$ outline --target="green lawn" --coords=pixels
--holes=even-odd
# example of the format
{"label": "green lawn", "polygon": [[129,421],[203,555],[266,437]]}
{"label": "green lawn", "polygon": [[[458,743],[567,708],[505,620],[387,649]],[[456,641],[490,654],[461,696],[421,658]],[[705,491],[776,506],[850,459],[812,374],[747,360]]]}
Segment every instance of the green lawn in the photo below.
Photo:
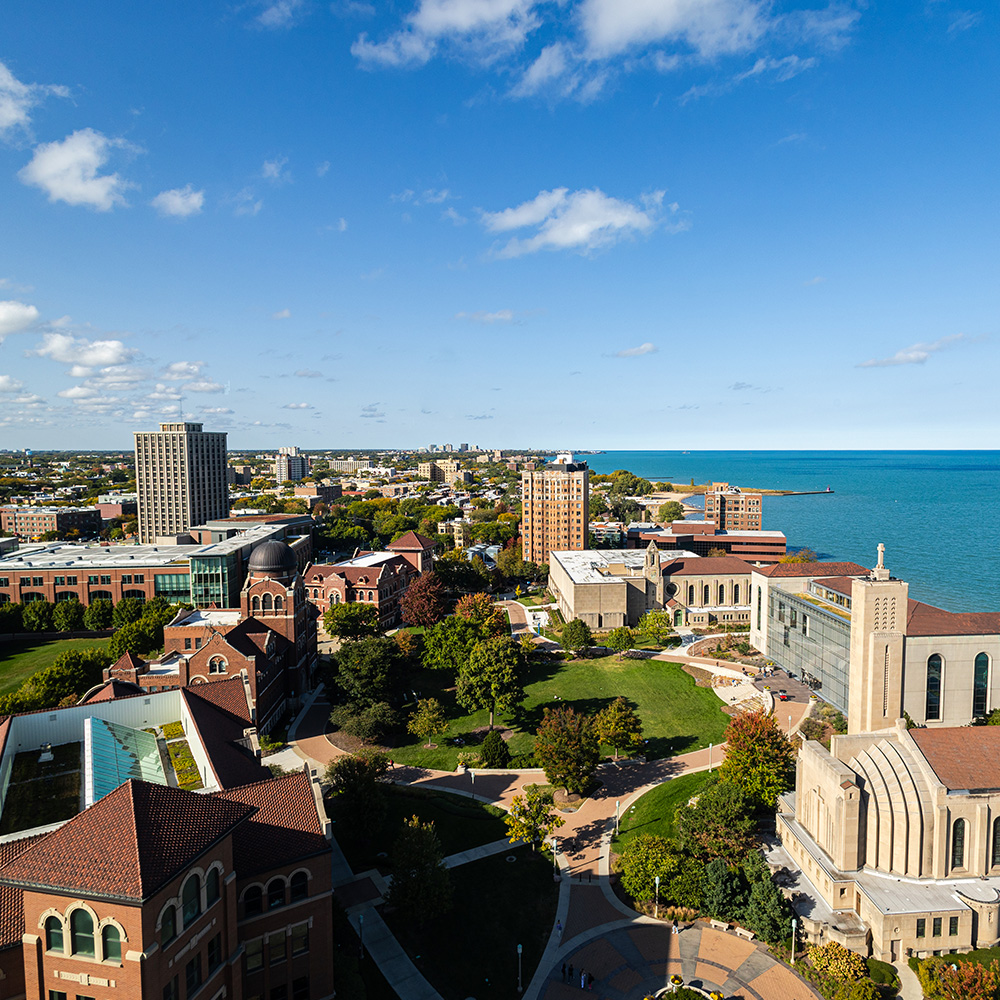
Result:
{"label": "green lawn", "polygon": [[[604,658],[598,659],[543,662],[532,665],[524,703],[510,719],[498,717],[496,721],[510,726],[515,733],[507,744],[513,755],[531,753],[535,732],[543,716],[543,708],[567,704],[587,714],[594,714],[620,695],[629,700],[641,718],[648,741],[644,749],[651,758],[660,758],[720,743],[729,720],[718,697],[710,689],[696,687],[694,679],[677,664],[654,660]],[[389,754],[398,763],[454,771],[460,750],[470,749],[477,740],[472,731],[489,725],[488,711],[466,713],[455,703],[453,690],[444,688],[447,677],[430,671],[423,673],[415,685],[418,697],[438,697],[450,718],[449,732],[436,738],[439,747],[427,751],[418,738],[400,737],[400,745],[389,747]],[[447,741],[458,736],[466,741],[464,747],[453,746]],[[605,751],[610,756],[614,749],[606,746]]]}
{"label": "green lawn", "polygon": [[105,647],[110,641],[109,637],[97,638],[40,640],[28,636],[23,639],[0,643],[0,695],[16,691],[24,681],[40,670],[51,666],[57,655],[68,650],[92,647]]}
{"label": "green lawn", "polygon": [[558,886],[553,882],[551,859],[522,845],[512,851],[451,869],[454,898],[453,909],[441,916],[417,922],[390,913],[386,920],[421,972],[446,1000],[464,1000],[469,997],[513,998],[517,996],[517,946],[522,945],[522,984],[527,987],[538,964],[555,920]]}
{"label": "green lawn", "polygon": [[715,778],[714,774],[705,771],[686,774],[665,782],[643,795],[620,817],[619,834],[612,842],[612,850],[619,854],[630,839],[641,834],[648,834],[672,838],[676,835],[675,814],[677,808],[702,791],[705,786]]}

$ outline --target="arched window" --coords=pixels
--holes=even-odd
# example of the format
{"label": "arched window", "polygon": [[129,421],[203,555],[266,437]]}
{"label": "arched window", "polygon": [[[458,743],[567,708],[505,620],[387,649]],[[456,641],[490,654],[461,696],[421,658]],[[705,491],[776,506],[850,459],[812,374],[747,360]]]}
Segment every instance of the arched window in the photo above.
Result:
{"label": "arched window", "polygon": [[930,721],[940,719],[940,712],[942,669],[942,659],[940,655],[935,653],[928,657],[927,664],[925,718]]}
{"label": "arched window", "polygon": [[61,919],[55,916],[49,916],[45,922],[46,950],[54,952],[64,952],[64,940],[63,925]]}
{"label": "arched window", "polygon": [[163,913],[161,924],[161,937],[164,945],[172,941],[177,935],[177,919],[176,907],[172,904],[167,906]]}
{"label": "arched window", "polygon": [[206,901],[207,905],[211,905],[220,898],[220,877],[218,868],[212,868],[208,873],[206,880]]}
{"label": "arched window", "polygon": [[984,717],[987,713],[988,678],[989,670],[989,657],[987,653],[981,652],[975,656],[974,665],[973,706],[973,718]]}
{"label": "arched window", "polygon": [[707,606],[710,602],[710,588],[707,584],[703,586],[703,598],[702,603]]}
{"label": "arched window", "polygon": [[994,820],[993,826],[991,852],[991,862],[993,866],[1000,866],[1000,817]]}
{"label": "arched window", "polygon": [[337,604],[341,603],[341,595],[338,593],[334,593],[331,600],[332,603]]}
{"label": "arched window", "polygon": [[966,823],[964,819],[957,819],[953,825],[951,866],[954,868],[960,868],[964,867],[965,836],[966,827]]}
{"label": "arched window", "polygon": [[693,604],[695,600],[695,589],[694,585],[688,585],[688,594],[687,601],[689,605]]}
{"label": "arched window", "polygon": [[308,895],[308,876],[306,872],[298,871],[292,875],[290,884],[291,888],[290,897],[293,902],[306,898]]}
{"label": "arched window", "polygon": [[279,595],[274,598],[274,607],[275,611],[279,611],[283,610],[283,598]]}
{"label": "arched window", "polygon": [[262,892],[260,886],[252,886],[246,890],[244,897],[244,916],[250,916],[262,913]]}
{"label": "arched window", "polygon": [[106,925],[102,931],[102,955],[104,961],[108,961],[121,962],[121,939],[119,930],[114,925]]}
{"label": "arched window", "polygon": [[94,924],[92,916],[85,910],[76,908],[71,915],[70,920],[71,954],[92,958],[95,957]]}
{"label": "arched window", "polygon": [[740,584],[734,584],[733,589],[733,604],[738,605],[740,601]]}
{"label": "arched window", "polygon": [[182,892],[182,905],[184,926],[187,927],[201,912],[201,888],[200,877],[193,873],[185,883]]}
{"label": "arched window", "polygon": [[262,598],[262,610],[268,611],[272,610],[272,597],[269,593],[265,593]]}
{"label": "arched window", "polygon": [[212,674],[227,673],[227,662],[222,656],[213,656],[209,662],[209,673]]}
{"label": "arched window", "polygon": [[268,885],[267,891],[268,895],[268,909],[271,910],[285,905],[285,884],[283,879],[279,878],[274,878]]}
{"label": "arched window", "polygon": [[260,601],[259,597],[255,595],[252,599],[251,605],[252,611],[260,611]]}
{"label": "arched window", "polygon": [[725,588],[723,584],[718,585],[718,601],[719,605],[725,605]]}

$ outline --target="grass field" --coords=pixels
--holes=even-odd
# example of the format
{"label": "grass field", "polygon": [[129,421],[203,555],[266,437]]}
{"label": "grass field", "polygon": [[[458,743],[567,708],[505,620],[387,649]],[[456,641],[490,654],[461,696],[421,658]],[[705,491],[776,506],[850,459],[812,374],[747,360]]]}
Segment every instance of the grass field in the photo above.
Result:
{"label": "grass field", "polygon": [[642,834],[647,834],[671,838],[676,835],[675,814],[677,808],[702,791],[717,776],[705,771],[686,774],[665,782],[645,794],[627,811],[620,817],[619,834],[612,842],[612,850],[619,854],[630,839]]}
{"label": "grass field", "polygon": [[29,637],[0,644],[0,694],[6,694],[17,690],[24,681],[40,670],[52,665],[57,655],[68,650],[92,647],[105,647],[110,642],[110,637],[96,638],[39,640]]}
{"label": "grass field", "polygon": [[[495,723],[508,725],[515,731],[507,744],[512,754],[530,753],[544,708],[570,704],[575,710],[590,714],[598,712],[619,695],[623,696],[636,708],[648,740],[644,748],[650,758],[660,758],[720,743],[729,719],[719,698],[710,689],[696,687],[694,679],[677,664],[654,660],[636,660],[609,658],[540,663],[533,666],[526,688],[527,698],[517,713],[508,719],[498,716]],[[453,688],[444,689],[445,676],[425,671],[416,685],[418,697],[439,697],[450,719],[448,733],[436,738],[439,746],[428,751],[417,738],[402,737],[399,745],[388,748],[396,763],[454,771],[460,750],[471,749],[477,740],[473,730],[488,727],[489,715],[485,710],[466,714],[455,702]],[[458,736],[467,744],[458,748],[446,742]],[[606,746],[605,751],[610,756],[614,749]]]}

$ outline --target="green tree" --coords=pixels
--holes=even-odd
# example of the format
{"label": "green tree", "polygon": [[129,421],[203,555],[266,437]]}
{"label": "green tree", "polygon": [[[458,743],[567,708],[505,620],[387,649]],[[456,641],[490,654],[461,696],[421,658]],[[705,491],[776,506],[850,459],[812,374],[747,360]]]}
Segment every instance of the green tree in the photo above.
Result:
{"label": "green tree", "polygon": [[603,743],[613,745],[617,760],[619,747],[631,752],[638,748],[642,737],[642,723],[626,699],[620,696],[596,716],[594,727],[597,738]]}
{"label": "green tree", "polygon": [[145,657],[162,646],[163,642],[163,629],[153,621],[145,620],[138,620],[126,624],[117,629],[108,644],[107,650],[115,662],[128,650],[137,656]]}
{"label": "green tree", "polygon": [[372,604],[360,602],[350,602],[331,605],[323,614],[323,626],[329,634],[343,640],[356,640],[373,637],[379,635],[379,618],[378,609]]}
{"label": "green tree", "polygon": [[460,705],[470,711],[478,709],[488,709],[490,714],[489,727],[493,728],[496,711],[510,712],[525,699],[523,684],[524,664],[519,645],[508,636],[495,636],[475,644],[467,661],[459,671],[456,682],[456,699]]}
{"label": "green tree", "polygon": [[46,600],[30,601],[22,605],[22,620],[24,631],[43,632],[52,630],[54,606]]}
{"label": "green tree", "polygon": [[[883,994],[872,980],[866,978],[850,983],[842,984],[835,993],[834,1000],[881,1000]],[[963,991],[955,994],[956,1000],[993,1000],[996,992],[992,989],[987,992],[977,992],[963,986]],[[983,968],[979,966],[975,968]]]}
{"label": "green tree", "polygon": [[378,743],[398,722],[398,715],[387,702],[382,701],[369,705],[358,712],[345,711],[340,726],[345,732],[366,744]]}
{"label": "green tree", "polygon": [[22,618],[22,605],[18,603],[10,602],[0,604],[0,633],[16,633],[21,632],[23,627]]}
{"label": "green tree", "polygon": [[552,810],[552,795],[542,792],[536,785],[529,785],[525,790],[525,794],[515,796],[505,819],[509,841],[513,843],[519,841],[530,843],[533,850],[557,829],[563,826],[565,821]]}
{"label": "green tree", "polygon": [[112,622],[113,627],[117,629],[125,625],[136,622],[143,616],[143,602],[137,598],[131,597],[122,599],[114,608]]}
{"label": "green tree", "polygon": [[53,627],[59,631],[75,631],[83,628],[85,610],[79,600],[74,600],[57,602],[54,608],[52,620]]}
{"label": "green tree", "polygon": [[779,794],[794,787],[795,763],[795,750],[773,717],[761,710],[741,714],[732,720],[726,730],[726,756],[718,771],[722,780],[729,781],[741,788],[752,801],[774,808]]}
{"label": "green tree", "polygon": [[96,599],[89,604],[84,614],[84,624],[87,629],[94,631],[102,631],[112,628],[113,612],[113,606],[111,600],[101,599]]}
{"label": "green tree", "polygon": [[481,748],[482,766],[493,769],[500,769],[508,767],[511,761],[511,755],[507,744],[503,739],[499,729],[491,729],[486,735]]}
{"label": "green tree", "polygon": [[668,897],[673,904],[692,909],[700,909],[702,905],[702,886],[705,863],[701,858],[686,855],[683,863],[678,873],[670,882],[667,892]]}
{"label": "green tree", "polygon": [[759,855],[755,857],[764,868],[760,870],[750,865],[753,876],[750,880],[750,893],[740,921],[763,940],[772,943],[788,939],[791,931],[790,923],[791,915],[788,905],[781,891],[773,881],[768,870]]}
{"label": "green tree", "polygon": [[809,563],[818,561],[817,554],[812,549],[804,548],[787,554],[779,560],[782,563]]}
{"label": "green tree", "polygon": [[599,760],[599,748],[589,719],[584,715],[576,713],[571,706],[562,706],[556,709],[544,708],[544,717],[536,733],[535,754],[544,770],[549,783],[572,793],[583,793],[587,787]]}
{"label": "green tree", "polygon": [[575,654],[587,649],[593,644],[593,637],[590,627],[579,618],[574,618],[563,626],[561,637],[561,643],[563,648]]}
{"label": "green tree", "polygon": [[107,651],[98,647],[89,647],[82,649],[67,650],[57,656],[51,666],[36,673],[22,684],[15,696],[18,704],[14,711],[27,711],[55,707],[65,700],[77,701],[89,689],[102,682],[103,672],[113,661]]}
{"label": "green tree", "polygon": [[410,584],[401,600],[400,605],[404,622],[416,626],[431,626],[441,621],[446,611],[445,586],[438,574],[432,571],[426,571]]}
{"label": "green tree", "polygon": [[632,838],[627,842],[618,861],[622,887],[638,902],[653,900],[655,893],[655,880],[658,875],[661,881],[661,899],[665,899],[669,883],[680,873],[684,860],[673,844],[665,838],[644,833]]}
{"label": "green tree", "polygon": [[398,908],[414,919],[426,920],[450,908],[452,893],[450,875],[444,864],[440,842],[435,832],[433,822],[422,823],[416,815],[406,821],[397,838],[392,851],[393,879],[385,900],[391,905]]}
{"label": "green tree", "polygon": [[621,659],[623,653],[634,645],[636,640],[635,634],[632,629],[623,626],[610,630],[605,640],[606,646],[618,654],[618,659]]}
{"label": "green tree", "polygon": [[399,646],[390,637],[377,637],[343,643],[335,657],[337,683],[356,712],[376,703],[397,696],[402,685],[403,659]]}
{"label": "green tree", "polygon": [[676,501],[670,501],[661,505],[658,510],[657,518],[660,523],[667,523],[678,520],[684,520],[685,512],[683,505]]}
{"label": "green tree", "polygon": [[455,614],[472,622],[478,626],[485,636],[499,635],[507,630],[507,620],[505,612],[501,608],[494,604],[493,600],[488,594],[482,592],[465,595],[458,600],[455,607]]}
{"label": "green tree", "polygon": [[702,883],[703,907],[711,917],[722,919],[740,919],[744,908],[747,894],[747,886],[741,870],[730,868],[722,859],[716,859],[705,865]]}
{"label": "green tree", "polygon": [[642,496],[653,492],[652,484],[648,480],[638,477],[626,470],[616,470],[610,474],[611,478],[611,485],[610,492],[612,496],[617,495]]}
{"label": "green tree", "polygon": [[648,610],[640,619],[637,626],[638,635],[646,641],[663,645],[674,632],[670,612],[661,610]]}
{"label": "green tree", "polygon": [[456,616],[450,616],[425,631],[422,663],[425,669],[446,671],[454,678],[468,661],[474,646],[485,638],[479,626],[467,619]]}
{"label": "green tree", "polygon": [[739,864],[756,845],[754,833],[756,825],[753,804],[740,787],[726,781],[717,781],[703,790],[696,800],[682,805],[677,809],[676,820],[679,844],[691,854],[709,860],[720,858],[730,865]]}
{"label": "green tree", "polygon": [[407,725],[408,731],[425,741],[425,748],[430,748],[432,736],[448,731],[448,724],[441,704],[437,698],[418,699],[416,710],[410,715]]}
{"label": "green tree", "polygon": [[326,781],[331,787],[340,812],[345,821],[337,827],[359,840],[368,837],[381,828],[387,814],[386,791],[384,779],[389,767],[389,758],[385,753],[371,749],[364,749],[356,753],[336,758],[327,765],[325,772]]}

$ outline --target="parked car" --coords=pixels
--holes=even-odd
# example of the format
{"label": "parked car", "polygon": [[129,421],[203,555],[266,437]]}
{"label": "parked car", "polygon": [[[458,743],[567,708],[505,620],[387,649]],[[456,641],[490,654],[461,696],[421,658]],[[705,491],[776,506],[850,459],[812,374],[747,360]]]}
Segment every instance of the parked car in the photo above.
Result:
{"label": "parked car", "polygon": [[780,689],[778,692],[778,699],[781,701],[787,701],[790,697],[785,689]]}

